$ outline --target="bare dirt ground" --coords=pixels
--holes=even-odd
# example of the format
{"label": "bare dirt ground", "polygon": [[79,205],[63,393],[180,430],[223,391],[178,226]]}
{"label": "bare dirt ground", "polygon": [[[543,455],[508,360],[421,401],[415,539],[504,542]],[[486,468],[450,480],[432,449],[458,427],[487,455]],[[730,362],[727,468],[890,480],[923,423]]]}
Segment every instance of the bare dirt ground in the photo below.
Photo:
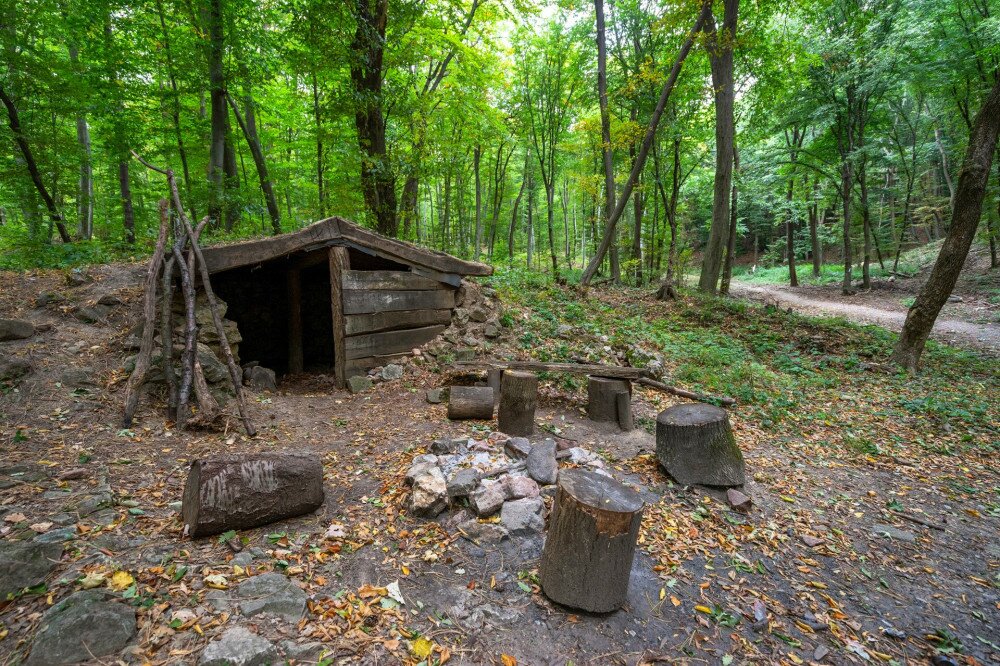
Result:
{"label": "bare dirt ground", "polygon": [[[758,428],[737,408],[731,418],[747,464],[754,509],[747,515],[731,511],[718,491],[678,487],[654,463],[655,437],[645,428],[626,434],[582,417],[582,395],[544,382],[537,421],[564,445],[581,445],[600,454],[615,477],[639,490],[648,502],[626,607],[610,615],[584,615],[551,603],[540,592],[536,574],[543,536],[474,544],[453,528],[458,508],[430,522],[407,515],[402,477],[412,459],[439,437],[487,438],[496,422],[448,422],[443,405],[427,404],[424,390],[440,385],[442,376],[411,363],[402,379],[354,396],[335,389],[327,376],[306,376],[283,381],[276,393],[252,394],[251,414],[261,433],[251,441],[242,435],[235,417],[219,432],[180,432],[165,422],[156,400],[144,402],[133,429],[121,429],[123,339],[136,320],[141,269],[119,266],[94,269],[95,283],[67,288],[63,273],[5,274],[0,316],[21,316],[46,329],[28,340],[0,344],[0,354],[30,360],[33,372],[0,398],[0,539],[25,543],[64,528],[63,552],[43,585],[0,602],[0,663],[18,664],[31,652],[46,609],[104,575],[112,596],[136,611],[138,631],[121,652],[92,663],[196,664],[204,649],[229,627],[242,626],[274,643],[286,663],[297,664],[747,664],[975,664],[1000,663],[1000,578],[1000,519],[995,496],[1000,470],[974,476],[964,459],[928,454],[922,459],[865,456],[847,465],[811,437],[777,437]],[[177,510],[188,462],[199,455],[260,450],[307,450],[323,458],[327,501],[315,514],[240,533],[241,554],[213,538],[184,539]],[[302,620],[243,615],[232,591],[241,581],[271,571],[286,574],[309,598]],[[103,321],[81,322],[71,310],[112,291],[126,302]],[[637,421],[646,424],[675,399],[640,389],[635,396]],[[64,293],[65,303],[35,307],[38,293]],[[111,491],[99,510],[87,513],[80,507],[102,496],[104,485]],[[390,599],[386,586],[398,580],[404,606]],[[852,395],[826,409],[856,409]],[[70,469],[84,471],[68,481],[58,477]],[[129,576],[117,587],[117,571]]]}
{"label": "bare dirt ground", "polygon": [[[808,315],[841,317],[857,323],[878,325],[898,333],[902,328],[909,305],[928,275],[929,265],[925,265],[918,274],[910,278],[896,277],[892,280],[873,280],[873,288],[850,296],[842,295],[840,285],[803,285],[793,288],[788,286],[739,282],[732,282],[731,293],[735,296],[772,304]],[[989,270],[989,260],[984,248],[978,248],[971,252],[953,296],[959,298],[946,304],[934,326],[932,337],[942,343],[973,348],[1000,354],[1000,270]],[[803,271],[810,270],[807,265],[799,268]]]}

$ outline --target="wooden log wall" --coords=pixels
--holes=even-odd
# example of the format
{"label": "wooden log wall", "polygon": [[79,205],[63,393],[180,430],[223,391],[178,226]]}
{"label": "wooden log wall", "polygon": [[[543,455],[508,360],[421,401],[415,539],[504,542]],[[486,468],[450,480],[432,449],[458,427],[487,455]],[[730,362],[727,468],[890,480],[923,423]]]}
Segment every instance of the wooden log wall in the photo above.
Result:
{"label": "wooden log wall", "polygon": [[396,360],[408,354],[412,349],[428,342],[444,331],[450,321],[452,310],[455,306],[455,289],[444,283],[409,272],[384,270],[360,271],[347,269],[340,271],[340,286],[342,291],[343,345],[338,345],[337,353],[338,359],[343,359],[344,377],[362,374],[371,368]]}

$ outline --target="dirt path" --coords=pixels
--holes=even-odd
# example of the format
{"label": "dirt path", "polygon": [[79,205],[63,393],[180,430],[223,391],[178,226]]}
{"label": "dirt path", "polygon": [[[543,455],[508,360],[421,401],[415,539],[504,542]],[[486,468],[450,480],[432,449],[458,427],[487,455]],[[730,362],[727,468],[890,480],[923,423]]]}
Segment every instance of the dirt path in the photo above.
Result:
{"label": "dirt path", "polygon": [[[803,314],[815,315],[840,316],[857,323],[878,325],[898,333],[901,329],[905,320],[907,308],[897,300],[875,292],[848,297],[835,293],[824,287],[804,287],[794,288],[776,285],[760,285],[738,282],[733,282],[731,286],[732,295],[756,301],[770,302]],[[938,317],[931,336],[941,342],[955,346],[972,347],[994,353],[1000,353],[1000,325],[992,323],[983,323],[948,317],[947,305],[943,317]]]}

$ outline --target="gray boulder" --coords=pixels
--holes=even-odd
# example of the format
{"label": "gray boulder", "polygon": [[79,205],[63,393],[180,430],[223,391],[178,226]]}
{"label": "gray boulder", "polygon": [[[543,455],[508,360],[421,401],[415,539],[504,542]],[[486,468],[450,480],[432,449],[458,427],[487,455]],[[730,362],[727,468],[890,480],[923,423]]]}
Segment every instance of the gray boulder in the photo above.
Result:
{"label": "gray boulder", "polygon": [[249,385],[253,388],[259,390],[267,390],[272,392],[277,390],[276,381],[276,375],[274,370],[257,365],[249,370]]}
{"label": "gray boulder", "polygon": [[0,342],[5,341],[25,339],[32,336],[35,332],[35,328],[32,323],[24,320],[14,319],[6,319],[0,318]]}
{"label": "gray boulder", "polygon": [[202,368],[204,376],[207,382],[212,384],[230,381],[230,376],[228,368],[218,357],[211,347],[201,342],[197,342],[197,353],[198,361]]}
{"label": "gray boulder", "polygon": [[526,461],[528,476],[542,485],[550,485],[556,482],[558,474],[558,464],[556,458],[556,442],[550,438],[532,445]]}
{"label": "gray boulder", "polygon": [[499,525],[491,523],[482,523],[475,519],[471,519],[463,522],[458,525],[458,529],[463,537],[477,545],[499,543],[510,536],[507,530],[503,527]]}
{"label": "gray boulder", "polygon": [[439,404],[445,401],[447,397],[446,389],[440,388],[436,388],[432,389],[429,389],[426,394],[426,401],[431,404]]}
{"label": "gray boulder", "polygon": [[521,475],[509,474],[503,478],[502,482],[507,500],[515,500],[525,498],[535,498],[539,496],[540,492],[539,484],[529,477]]}
{"label": "gray boulder", "polygon": [[504,445],[505,451],[508,455],[514,458],[526,458],[530,452],[531,448],[531,445],[528,439],[524,437],[511,437]]}
{"label": "gray boulder", "polygon": [[441,469],[435,465],[430,467],[414,477],[409,503],[409,510],[412,515],[431,518],[436,516],[447,508],[448,489]]}
{"label": "gray boulder", "polygon": [[545,529],[545,508],[544,501],[540,498],[526,498],[504,503],[501,513],[501,522],[505,529],[513,536],[522,536],[540,533]]}
{"label": "gray boulder", "polygon": [[0,357],[0,383],[8,382],[12,383],[31,372],[32,368],[31,362],[26,359],[16,358],[8,358]]}
{"label": "gray boulder", "polygon": [[350,377],[347,381],[347,386],[351,394],[357,394],[372,388],[373,383],[370,377],[357,375]]}
{"label": "gray boulder", "polygon": [[241,611],[244,616],[252,616],[262,613],[267,613],[278,616],[290,622],[297,622],[303,615],[306,605],[306,593],[285,575],[271,572],[249,578],[240,583],[236,591]]}
{"label": "gray boulder", "polygon": [[475,490],[480,481],[481,475],[476,469],[468,468],[456,472],[447,483],[447,493],[449,498],[465,497]]}
{"label": "gray boulder", "polygon": [[205,648],[198,662],[199,666],[268,666],[279,661],[278,650],[272,643],[242,627],[235,627],[224,632],[219,640],[211,643]]}
{"label": "gray boulder", "polygon": [[61,664],[72,664],[115,654],[124,648],[136,633],[135,611],[124,603],[108,600],[108,596],[103,590],[78,591],[46,611],[33,643],[27,666],[51,666]]}
{"label": "gray boulder", "polygon": [[4,600],[11,594],[15,594],[26,588],[41,584],[59,562],[63,549],[61,543],[51,543],[39,542],[23,543],[4,541],[0,543],[0,600]]}
{"label": "gray boulder", "polygon": [[382,368],[381,377],[383,381],[391,381],[399,379],[403,376],[404,369],[401,365],[395,364],[388,364]]}
{"label": "gray boulder", "polygon": [[93,324],[102,322],[108,317],[111,312],[111,308],[101,304],[87,305],[79,307],[75,312],[76,317],[84,322]]}
{"label": "gray boulder", "polygon": [[477,489],[470,494],[469,498],[471,506],[478,516],[484,517],[491,515],[497,512],[503,505],[506,499],[506,494],[501,483],[494,481],[484,481]]}

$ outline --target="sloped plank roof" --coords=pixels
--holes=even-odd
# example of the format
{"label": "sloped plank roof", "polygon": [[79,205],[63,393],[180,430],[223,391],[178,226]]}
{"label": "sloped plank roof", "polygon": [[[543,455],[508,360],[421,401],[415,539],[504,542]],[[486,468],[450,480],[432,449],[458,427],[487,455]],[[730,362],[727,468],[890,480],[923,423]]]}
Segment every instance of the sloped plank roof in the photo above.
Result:
{"label": "sloped plank roof", "polygon": [[492,274],[494,268],[485,264],[464,260],[445,253],[386,237],[339,217],[332,217],[317,222],[298,231],[268,238],[204,248],[203,253],[210,274],[244,266],[254,265],[285,257],[297,252],[305,252],[335,245],[358,246],[385,258],[401,263],[442,273],[472,276],[483,276]]}

